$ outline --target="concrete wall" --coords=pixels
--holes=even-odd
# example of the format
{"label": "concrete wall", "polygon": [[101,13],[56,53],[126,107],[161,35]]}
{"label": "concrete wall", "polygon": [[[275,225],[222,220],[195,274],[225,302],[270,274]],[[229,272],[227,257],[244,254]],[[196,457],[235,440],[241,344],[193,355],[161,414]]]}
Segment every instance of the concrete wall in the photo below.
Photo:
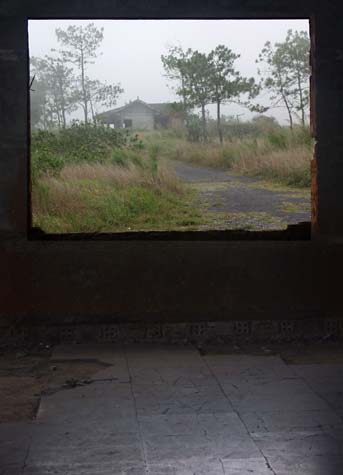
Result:
{"label": "concrete wall", "polygon": [[[96,4],[89,0],[62,0],[58,2],[38,0],[3,0],[0,5],[0,260],[0,315],[8,322],[40,322],[159,321],[163,322],[208,320],[310,318],[342,318],[341,274],[343,259],[343,31],[337,19],[342,17],[338,1],[322,2],[256,0],[208,2],[204,0],[194,3],[187,0],[171,2],[159,1],[142,2],[98,0]],[[317,140],[316,159],[313,163],[313,233],[310,241],[226,241],[226,235],[208,237],[207,241],[175,234],[151,240],[57,240],[31,239],[28,232],[30,225],[28,130],[28,74],[26,17],[43,18],[102,18],[115,16],[146,18],[181,17],[292,18],[312,16],[313,40],[313,80],[315,84],[312,107],[316,120],[314,131]]]}
{"label": "concrete wall", "polygon": [[120,116],[123,123],[127,119],[132,119],[132,128],[138,130],[154,130],[154,113],[142,104],[135,102],[126,107],[124,111],[120,112]]}

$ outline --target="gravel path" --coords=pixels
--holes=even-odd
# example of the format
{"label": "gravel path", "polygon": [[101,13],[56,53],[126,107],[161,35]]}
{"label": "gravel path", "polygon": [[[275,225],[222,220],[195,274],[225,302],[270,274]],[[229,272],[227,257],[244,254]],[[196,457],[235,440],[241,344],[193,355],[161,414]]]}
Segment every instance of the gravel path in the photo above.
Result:
{"label": "gravel path", "polygon": [[195,206],[203,208],[207,213],[210,221],[202,228],[229,229],[235,228],[256,230],[267,229],[285,229],[287,225],[310,220],[311,216],[310,196],[308,191],[289,189],[285,187],[267,184],[260,179],[238,175],[223,171],[200,167],[180,162],[173,162],[173,166],[177,176],[182,180],[188,183],[196,192]]}

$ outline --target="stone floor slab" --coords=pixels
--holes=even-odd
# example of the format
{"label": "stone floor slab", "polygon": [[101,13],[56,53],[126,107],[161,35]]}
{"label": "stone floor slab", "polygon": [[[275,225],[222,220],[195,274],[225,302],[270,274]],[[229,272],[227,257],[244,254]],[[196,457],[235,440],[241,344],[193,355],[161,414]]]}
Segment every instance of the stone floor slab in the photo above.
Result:
{"label": "stone floor slab", "polygon": [[224,413],[232,411],[232,406],[221,390],[217,385],[206,387],[178,387],[167,385],[134,385],[133,390],[137,406],[138,416],[148,415],[181,414],[215,413],[224,412]]}
{"label": "stone floor slab", "polygon": [[0,424],[0,474],[3,475],[1,471],[2,469],[4,473],[16,472],[20,474],[28,455],[31,442],[32,432],[32,426],[30,422],[20,422],[16,423],[12,423]]}
{"label": "stone floor slab", "polygon": [[269,457],[269,463],[276,475],[342,475],[343,471],[343,464],[342,457],[340,456],[331,455],[330,457],[326,456],[316,455],[315,456],[309,455],[305,457],[303,456],[295,456],[279,455],[277,456]]}
{"label": "stone floor slab", "polygon": [[291,378],[295,376],[293,368],[289,366],[287,366],[279,356],[262,356],[240,355],[211,355],[209,356],[205,356],[204,359],[214,375],[223,383],[231,380],[238,379],[241,381],[268,380],[272,380],[284,378]]}
{"label": "stone floor slab", "polygon": [[78,359],[103,361],[104,365],[88,384],[55,388],[43,396],[37,418],[33,423],[0,424],[0,475],[171,475],[248,475],[252,474],[263,475],[342,475],[343,439],[343,405],[340,400],[342,367],[328,368],[287,366],[280,358],[274,356],[226,355],[212,355],[203,357],[190,345],[130,345],[121,347],[117,345],[76,345],[57,347],[53,356],[56,361]]}
{"label": "stone floor slab", "polygon": [[266,460],[262,457],[257,458],[224,460],[223,463],[224,475],[246,475],[250,474],[255,475],[275,475],[275,473]]}
{"label": "stone floor slab", "polygon": [[265,411],[279,411],[300,410],[304,408],[315,411],[329,411],[330,409],[327,403],[310,389],[303,380],[294,378],[263,381],[249,380],[241,380],[236,378],[222,384],[223,389],[234,408],[241,412],[256,411],[254,412]]}
{"label": "stone floor slab", "polygon": [[330,410],[325,411],[291,410],[281,410],[277,411],[245,412],[241,412],[240,415],[245,425],[250,433],[258,432],[259,433],[264,432],[268,433],[273,432],[282,432],[313,431],[328,431],[342,427],[342,423],[337,414]]}
{"label": "stone floor slab", "polygon": [[147,416],[138,416],[139,424],[144,438],[148,438],[152,436],[168,436],[201,435],[213,438],[218,437],[230,436],[234,435],[242,438],[247,435],[247,431],[241,420],[235,412],[230,413],[198,414],[174,414]]}
{"label": "stone floor slab", "polygon": [[266,458],[275,457],[280,455],[291,458],[296,457],[302,457],[305,459],[310,456],[343,456],[343,441],[336,437],[334,433],[325,433],[318,431],[305,431],[301,432],[286,433],[282,432],[275,432],[267,434],[263,433],[253,433],[252,438]]}

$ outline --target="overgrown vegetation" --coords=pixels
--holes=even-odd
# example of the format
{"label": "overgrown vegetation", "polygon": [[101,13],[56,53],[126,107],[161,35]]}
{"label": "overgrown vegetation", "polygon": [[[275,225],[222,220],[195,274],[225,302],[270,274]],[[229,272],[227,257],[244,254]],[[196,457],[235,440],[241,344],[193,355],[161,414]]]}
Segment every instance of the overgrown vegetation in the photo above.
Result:
{"label": "overgrown vegetation", "polygon": [[73,127],[54,132],[38,132],[33,135],[32,144],[33,182],[33,223],[47,232],[111,232],[137,230],[179,229],[193,227],[201,222],[201,215],[187,205],[192,193],[184,188],[170,169],[158,159],[159,149],[155,146],[145,145],[135,136],[118,132],[108,128],[85,125],[74,125]]}
{"label": "overgrown vegetation", "polygon": [[[170,133],[157,132],[141,134],[143,142],[158,144],[162,156],[171,160],[177,160],[213,168],[218,168],[248,175],[258,176],[290,186],[301,187],[309,187],[311,183],[310,168],[310,161],[312,157],[312,141],[309,130],[300,128],[294,129],[292,133],[288,128],[276,126],[265,132],[256,127],[256,121],[251,123],[243,123],[240,130],[239,123],[235,123],[236,135],[232,135],[232,129],[229,125],[226,131],[227,140],[221,145],[214,141],[204,144],[193,143]],[[264,128],[267,121],[263,121]]]}
{"label": "overgrown vegetation", "polygon": [[81,123],[81,124],[74,123],[70,127],[53,131],[45,131],[41,130],[33,133],[31,143],[32,171],[34,179],[42,174],[57,175],[65,165],[72,163],[99,163],[111,162],[125,165],[130,153],[133,161],[135,156],[134,152],[143,146],[139,140],[137,135],[121,132],[107,127]]}
{"label": "overgrown vegetation", "polygon": [[[112,122],[119,129],[113,129],[100,124],[99,110],[114,106],[123,89],[119,83],[109,84],[89,75],[90,66],[97,58],[104,38],[103,29],[89,24],[55,29],[59,49],[41,58],[31,57],[31,123],[33,131],[31,143],[31,165],[33,188],[33,224],[48,232],[110,232],[140,230],[197,229],[204,221],[204,210],[192,206],[194,190],[178,180],[167,161],[175,160],[256,176],[291,187],[305,188],[310,186],[310,162],[312,155],[312,141],[308,128],[309,84],[309,39],[307,33],[289,31],[284,42],[274,44],[267,42],[256,61],[259,65],[260,83],[254,77],[247,77],[236,68],[240,56],[223,44],[217,46],[208,53],[172,45],[161,59],[166,77],[180,99],[172,105],[182,118],[179,128],[133,134],[119,127],[128,125],[124,117]],[[223,117],[222,110],[224,104],[237,104],[261,114],[274,107],[283,107],[287,112],[289,127],[279,125],[275,119],[262,115],[242,123],[237,117]],[[261,106],[256,101],[262,91],[269,96],[269,104]],[[210,116],[207,107],[212,104],[216,106],[215,118]],[[82,122],[72,119],[82,116]]]}

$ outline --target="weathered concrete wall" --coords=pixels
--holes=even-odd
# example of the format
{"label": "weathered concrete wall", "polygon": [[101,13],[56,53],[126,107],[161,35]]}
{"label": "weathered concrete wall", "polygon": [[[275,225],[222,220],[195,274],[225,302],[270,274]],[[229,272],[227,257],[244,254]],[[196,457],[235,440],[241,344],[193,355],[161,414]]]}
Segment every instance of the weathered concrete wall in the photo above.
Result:
{"label": "weathered concrete wall", "polygon": [[24,318],[33,318],[37,321],[57,321],[61,322],[112,321],[195,321],[213,319],[270,319],[330,317],[341,316],[341,284],[333,278],[343,259],[343,250],[333,246],[314,245],[304,242],[255,242],[110,242],[35,242],[24,245],[19,242],[10,246],[1,256],[6,259],[10,272],[3,270],[3,284],[0,290],[1,314]]}
{"label": "weathered concrete wall", "polygon": [[16,16],[21,15],[31,18],[63,18],[78,19],[131,18],[156,18],[239,18],[295,18],[308,17],[315,8],[328,7],[337,2],[332,0],[328,2],[321,0],[314,2],[310,0],[277,0],[221,0],[211,2],[204,0],[172,0],[150,0],[146,1],[126,0],[98,0],[95,5],[94,0],[61,0],[57,1],[45,0],[3,0],[0,6],[0,15]]}
{"label": "weathered concrete wall", "polygon": [[28,179],[29,175],[28,164],[28,110],[27,106],[28,100],[28,68],[27,35],[26,20],[22,18],[11,18],[5,19],[0,17],[0,137],[0,232],[26,233],[28,224]]}
{"label": "weathered concrete wall", "polygon": [[343,31],[339,20],[342,7],[338,2],[329,2],[325,8],[316,15],[313,21],[313,77],[315,85],[314,97],[315,135],[317,142],[316,148],[317,182],[317,215],[314,230],[316,235],[328,237],[332,240],[342,241],[343,235],[343,127]]}
{"label": "weathered concrete wall", "polygon": [[130,105],[123,111],[119,113],[119,114],[123,123],[127,119],[132,120],[132,128],[138,130],[154,130],[154,113],[142,104],[136,102]]}
{"label": "weathered concrete wall", "polygon": [[[336,18],[341,18],[338,1],[322,2],[255,0],[231,0],[214,2],[164,1],[139,2],[107,0],[72,0],[56,2],[40,0],[7,0],[0,3],[0,154],[0,279],[0,315],[14,321],[66,322],[78,320],[84,322],[105,321],[182,321],[285,318],[342,318],[341,287],[340,275],[343,264],[343,144],[342,140],[343,122],[343,34]],[[275,17],[298,18],[312,15],[313,19],[313,70],[315,85],[313,106],[316,122],[317,157],[313,167],[315,178],[313,240],[308,242],[160,241],[78,241],[74,242],[30,241],[27,234],[29,221],[28,182],[29,172],[27,142],[27,103],[28,93],[26,17],[48,18],[163,17],[230,17],[271,18]]]}

